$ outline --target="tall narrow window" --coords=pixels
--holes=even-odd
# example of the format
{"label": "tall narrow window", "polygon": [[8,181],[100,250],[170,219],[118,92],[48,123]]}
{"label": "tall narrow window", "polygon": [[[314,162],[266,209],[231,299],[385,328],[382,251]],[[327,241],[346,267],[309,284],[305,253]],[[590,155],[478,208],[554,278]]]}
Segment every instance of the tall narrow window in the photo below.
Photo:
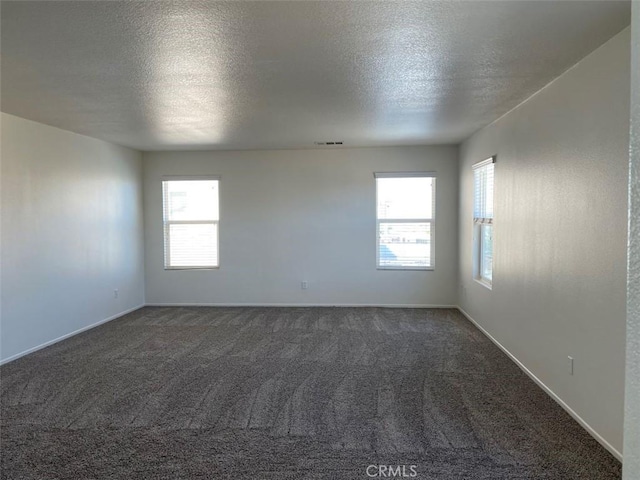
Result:
{"label": "tall narrow window", "polygon": [[435,175],[430,173],[376,173],[377,213],[377,265],[379,269],[420,269],[425,270],[434,268],[435,179]]}
{"label": "tall narrow window", "polygon": [[493,215],[494,179],[494,168],[495,156],[473,165],[474,181],[474,253],[474,277],[483,284],[491,286],[492,282],[493,260]]}
{"label": "tall narrow window", "polygon": [[168,180],[163,181],[164,241],[164,255],[165,269],[184,269],[215,268],[219,266],[218,238],[219,216],[219,179],[210,177],[201,178]]}

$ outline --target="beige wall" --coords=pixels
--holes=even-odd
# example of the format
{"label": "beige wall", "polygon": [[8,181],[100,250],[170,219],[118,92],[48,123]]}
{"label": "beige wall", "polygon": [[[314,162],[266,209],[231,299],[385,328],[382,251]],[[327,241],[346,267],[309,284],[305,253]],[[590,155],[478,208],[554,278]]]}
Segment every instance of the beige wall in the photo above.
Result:
{"label": "beige wall", "polygon": [[[630,30],[626,29],[517,108],[471,137],[461,147],[460,176],[460,305],[471,317],[545,385],[613,451],[622,452],[625,348],[625,305],[628,149],[629,141],[629,56]],[[493,290],[487,289],[472,279],[472,164],[497,154],[495,173],[495,254]],[[569,374],[567,356],[575,358],[574,375]]]}
{"label": "beige wall", "polygon": [[625,480],[636,480],[640,478],[640,2],[634,2],[632,8],[632,30],[631,125],[631,157],[629,227],[629,253],[627,344],[626,402],[625,415],[625,437],[624,446],[625,458],[623,475]]}
{"label": "beige wall", "polygon": [[[413,147],[215,152],[157,152],[144,154],[146,284],[148,303],[155,304],[410,305],[456,305],[457,266],[457,147]],[[376,271],[375,238],[375,186],[373,173],[379,171],[435,171],[436,175],[435,271]],[[221,174],[220,269],[201,271],[164,271],[163,266],[163,243],[161,183],[162,175]],[[308,281],[308,290],[301,290],[302,280]]]}
{"label": "beige wall", "polygon": [[[9,359],[138,306],[144,302],[142,234],[141,160],[139,152],[2,113],[1,118],[2,191],[1,249],[1,360]],[[114,289],[119,289],[118,298],[114,298]]]}

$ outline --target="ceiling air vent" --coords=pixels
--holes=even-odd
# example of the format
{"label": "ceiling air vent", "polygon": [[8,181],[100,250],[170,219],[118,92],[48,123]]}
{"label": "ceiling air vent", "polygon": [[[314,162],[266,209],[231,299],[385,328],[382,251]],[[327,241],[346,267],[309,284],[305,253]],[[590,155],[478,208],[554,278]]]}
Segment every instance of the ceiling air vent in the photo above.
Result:
{"label": "ceiling air vent", "polygon": [[343,145],[343,142],[341,141],[329,141],[325,142],[314,142],[315,145]]}

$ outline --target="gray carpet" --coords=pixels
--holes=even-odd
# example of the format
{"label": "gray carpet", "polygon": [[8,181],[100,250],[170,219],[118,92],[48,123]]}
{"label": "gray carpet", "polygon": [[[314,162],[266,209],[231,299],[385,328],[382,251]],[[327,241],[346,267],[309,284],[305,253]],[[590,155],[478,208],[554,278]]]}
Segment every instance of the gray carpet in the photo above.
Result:
{"label": "gray carpet", "polygon": [[620,479],[622,466],[477,330],[455,310],[356,308],[145,308],[1,367],[1,475],[10,479],[367,479],[367,465],[405,466],[405,476],[417,471],[417,479],[558,479]]}

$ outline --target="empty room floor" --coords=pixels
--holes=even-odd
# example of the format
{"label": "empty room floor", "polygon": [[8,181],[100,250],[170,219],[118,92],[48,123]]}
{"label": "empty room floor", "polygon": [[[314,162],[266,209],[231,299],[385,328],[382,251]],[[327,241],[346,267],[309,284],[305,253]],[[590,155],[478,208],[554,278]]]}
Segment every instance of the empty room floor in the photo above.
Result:
{"label": "empty room floor", "polygon": [[406,476],[415,471],[418,479],[620,479],[622,466],[455,309],[324,308],[172,308],[147,307],[1,367],[2,478],[13,479],[190,479],[194,478],[309,479],[366,479],[368,465],[405,466]]}

